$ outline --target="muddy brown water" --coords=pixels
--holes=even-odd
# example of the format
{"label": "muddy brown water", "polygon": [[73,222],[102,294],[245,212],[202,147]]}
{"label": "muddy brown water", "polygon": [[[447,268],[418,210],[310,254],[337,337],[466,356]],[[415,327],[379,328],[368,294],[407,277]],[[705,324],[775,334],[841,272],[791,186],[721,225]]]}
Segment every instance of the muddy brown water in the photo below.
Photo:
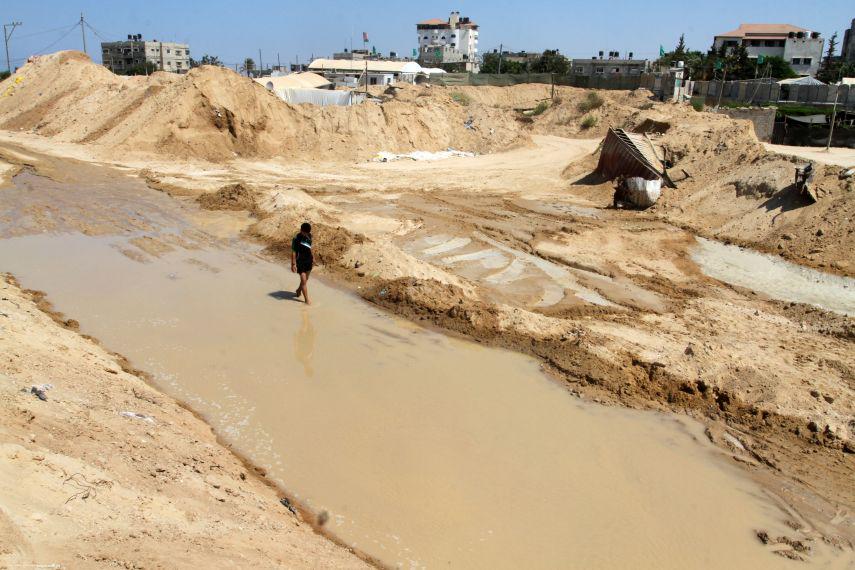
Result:
{"label": "muddy brown water", "polygon": [[[83,330],[153,374],[161,388],[200,410],[220,434],[315,511],[328,511],[330,531],[391,566],[477,568],[800,568],[761,545],[754,532],[761,528],[776,536],[788,533],[782,508],[709,445],[698,422],[676,416],[606,407],[580,401],[545,376],[531,358],[451,338],[391,317],[362,301],[314,279],[311,284],[316,304],[310,309],[288,297],[296,279],[286,269],[261,257],[255,247],[236,240],[202,239],[196,210],[133,186],[117,185],[113,191],[145,197],[132,214],[145,219],[152,209],[168,222],[147,235],[166,240],[178,225],[198,231],[193,248],[177,247],[159,256],[129,256],[129,241],[139,234],[89,236],[78,233],[40,233],[0,239],[0,270],[14,273],[24,286],[45,291],[58,309],[80,321]],[[88,200],[82,188],[67,187],[63,199]],[[39,200],[38,184],[30,185],[26,200]],[[17,221],[8,215],[2,229],[6,236]],[[0,213],[8,211],[8,195],[0,197]],[[207,229],[224,227],[216,219]]]}

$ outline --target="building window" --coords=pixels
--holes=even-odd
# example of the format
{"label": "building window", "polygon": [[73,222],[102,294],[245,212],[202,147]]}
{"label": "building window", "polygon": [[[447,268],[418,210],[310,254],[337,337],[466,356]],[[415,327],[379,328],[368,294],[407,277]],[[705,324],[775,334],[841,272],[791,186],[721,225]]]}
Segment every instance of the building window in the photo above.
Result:
{"label": "building window", "polygon": [[583,67],[579,66],[577,66],[576,69],[576,73],[583,73],[584,69]]}
{"label": "building window", "polygon": [[812,64],[812,58],[803,58],[802,61],[802,65],[808,66]]}
{"label": "building window", "polygon": [[773,40],[767,40],[764,43],[766,48],[767,47],[776,47],[777,45],[777,41]]}
{"label": "building window", "polygon": [[799,58],[792,58],[792,65],[800,65],[801,63],[801,59]]}
{"label": "building window", "polygon": [[168,54],[172,53],[171,52],[171,49],[167,49],[166,52]]}
{"label": "building window", "polygon": [[620,73],[620,68],[616,67],[612,68],[612,73]]}
{"label": "building window", "polygon": [[785,40],[779,40],[778,43],[778,47],[784,47],[785,45]]}
{"label": "building window", "polygon": [[755,46],[754,47],[762,45],[760,40],[751,40],[751,46]]}
{"label": "building window", "polygon": [[595,73],[599,74],[603,74],[604,72],[604,68],[602,67],[598,67],[595,69]]}

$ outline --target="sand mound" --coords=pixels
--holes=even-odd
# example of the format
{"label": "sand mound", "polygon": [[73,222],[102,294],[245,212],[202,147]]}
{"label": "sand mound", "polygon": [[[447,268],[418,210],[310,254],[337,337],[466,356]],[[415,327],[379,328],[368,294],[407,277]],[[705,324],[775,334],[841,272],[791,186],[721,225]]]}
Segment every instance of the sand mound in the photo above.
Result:
{"label": "sand mound", "polygon": [[[797,163],[805,162],[767,152],[757,139],[750,122],[712,113],[700,113],[687,106],[657,103],[650,109],[640,110],[627,116],[623,127],[649,134],[672,164],[668,172],[677,183],[677,189],[666,189],[658,203],[649,212],[709,237],[739,244],[781,255],[796,262],[852,276],[855,269],[850,260],[855,241],[849,220],[855,215],[855,179],[840,177],[841,167],[816,165],[815,189],[820,201],[812,203],[799,193],[794,184],[794,171]],[[593,173],[600,156],[597,152],[567,166],[562,176],[575,184],[574,193],[604,205],[611,204],[614,185]]]}
{"label": "sand mound", "polygon": [[210,210],[226,210],[255,212],[257,208],[255,196],[252,190],[241,183],[224,186],[218,191],[200,195],[197,200],[201,207]]}
{"label": "sand mound", "polygon": [[322,107],[286,104],[258,84],[225,68],[203,66],[183,75],[156,73],[149,77],[118,77],[78,52],[58,52],[29,63],[0,85],[0,92],[14,86],[9,95],[0,99],[0,129],[30,131],[62,141],[92,143],[110,148],[110,156],[120,156],[129,151],[152,152],[180,158],[198,158],[217,161],[238,157],[262,157],[283,156],[321,160],[364,158],[380,150],[400,152],[454,148],[478,152],[490,152],[526,143],[529,138],[519,130],[511,113],[492,107],[467,108],[454,102],[447,92],[425,90],[417,97],[391,97],[382,104],[370,102],[351,107]]}
{"label": "sand mound", "polygon": [[[515,111],[517,118],[523,124],[529,124],[533,133],[556,135],[577,138],[602,137],[609,127],[622,127],[633,123],[632,119],[642,110],[653,106],[651,99],[653,94],[649,90],[620,91],[592,90],[556,85],[554,92],[549,84],[522,84],[508,87],[480,86],[467,86],[443,88],[452,96],[465,101],[472,107],[484,106]],[[585,105],[590,93],[595,93],[602,103],[591,108]],[[540,115],[525,114],[536,108],[540,104],[549,105]],[[595,123],[584,127],[583,119],[590,116]]]}

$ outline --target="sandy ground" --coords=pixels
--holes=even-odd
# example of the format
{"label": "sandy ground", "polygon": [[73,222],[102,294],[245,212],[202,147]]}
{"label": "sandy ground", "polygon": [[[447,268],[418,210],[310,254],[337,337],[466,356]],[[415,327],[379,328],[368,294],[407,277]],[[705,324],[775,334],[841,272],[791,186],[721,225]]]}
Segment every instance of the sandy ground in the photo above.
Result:
{"label": "sandy ground", "polygon": [[855,149],[843,148],[832,148],[827,151],[823,148],[803,147],[780,145],[775,145],[764,142],[764,147],[769,151],[784,155],[790,155],[822,163],[836,165],[848,168],[855,167]]}
{"label": "sandy ground", "polygon": [[[280,495],[218,442],[209,426],[175,401],[151,388],[142,378],[126,370],[128,364],[77,333],[73,321],[61,325],[45,313],[40,297],[20,290],[13,280],[3,275],[0,281],[0,438],[0,566],[6,568],[30,567],[35,564],[66,568],[331,567],[361,568],[368,565],[317,533],[279,502]],[[33,391],[32,386],[44,386],[44,402]]]}
{"label": "sandy ground", "polygon": [[[243,206],[255,212],[258,220],[247,232],[286,252],[295,227],[306,218],[316,225],[317,254],[326,276],[397,314],[459,334],[538,356],[578,396],[608,403],[681,412],[710,422],[709,436],[747,466],[751,475],[772,488],[834,543],[850,544],[855,533],[850,513],[855,505],[853,438],[855,431],[851,319],[807,306],[771,300],[703,276],[689,257],[695,236],[652,215],[608,209],[589,186],[565,182],[563,171],[569,162],[587,159],[597,141],[534,135],[534,146],[500,154],[430,163],[283,164],[272,161],[240,160],[222,166],[150,160],[124,165],[156,188],[183,198],[199,194],[208,208]],[[74,170],[62,155],[82,157],[81,147],[52,144],[44,139],[5,134],[1,153],[11,162],[26,154],[35,170],[60,178]],[[724,427],[739,435],[738,449],[722,432]]]}
{"label": "sandy ground", "polygon": [[[97,126],[78,120],[73,111],[88,112],[85,88],[58,94],[33,67],[25,77],[34,87],[26,114],[7,102],[0,106],[0,177],[27,167],[60,181],[76,161],[109,165],[145,179],[151,187],[182,198],[203,196],[206,208],[245,208],[258,220],[246,233],[285,256],[298,223],[309,219],[315,227],[316,251],[326,276],[392,312],[455,333],[537,356],[578,396],[614,404],[686,413],[710,422],[709,438],[733,452],[752,474],[773,487],[831,541],[850,546],[855,538],[855,372],[853,319],[803,304],[779,301],[705,277],[690,257],[698,235],[754,248],[803,265],[850,277],[855,275],[851,252],[854,247],[855,179],[831,163],[817,168],[817,203],[809,204],[793,188],[793,170],[804,159],[769,152],[754,136],[749,123],[650,101],[644,92],[608,94],[600,106],[583,111],[584,90],[559,89],[559,99],[538,118],[517,114],[545,97],[544,86],[458,90],[468,103],[449,90],[404,90],[394,97],[386,123],[374,111],[330,111],[311,118],[319,131],[288,133],[288,146],[274,157],[276,135],[251,104],[246,123],[232,129],[206,106],[204,117],[183,103],[158,117],[155,107],[116,106],[113,119]],[[599,138],[609,125],[645,131],[672,159],[678,184],[646,213],[610,209],[613,184],[594,175]],[[465,150],[505,150],[491,154],[433,162],[371,162],[369,148],[350,139],[362,127],[372,129],[374,151],[437,150],[451,140]],[[201,95],[220,106],[231,103],[209,76],[194,75],[179,86],[193,102]],[[144,140],[126,128],[123,107],[138,125],[157,118],[156,139]],[[109,78],[95,80],[97,97],[106,100],[123,87]],[[63,214],[40,206],[30,212],[36,224],[54,224]],[[286,112],[254,90],[246,96],[277,117]],[[71,60],[47,63],[71,66],[83,88],[91,71]],[[421,117],[417,131],[406,131],[397,120],[411,112]],[[456,133],[470,117],[479,116],[478,133]],[[128,93],[140,97],[157,85],[127,84]],[[434,141],[425,119],[444,117]],[[581,118],[591,115],[599,121],[594,129],[582,130]],[[739,435],[738,446],[721,435],[724,426]],[[177,83],[151,93],[178,93]],[[67,108],[50,97],[69,98]],[[180,126],[197,120],[199,129]],[[316,144],[330,144],[320,155]]]}

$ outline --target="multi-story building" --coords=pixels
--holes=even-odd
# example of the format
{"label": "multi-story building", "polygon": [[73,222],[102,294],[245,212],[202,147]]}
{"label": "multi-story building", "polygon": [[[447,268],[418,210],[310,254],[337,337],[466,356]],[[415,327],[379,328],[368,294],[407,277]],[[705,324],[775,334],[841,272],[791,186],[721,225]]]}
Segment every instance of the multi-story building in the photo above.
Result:
{"label": "multi-story building", "polygon": [[845,30],[841,48],[841,56],[843,61],[852,63],[855,62],[855,19],[853,19],[850,28]]}
{"label": "multi-story building", "polygon": [[750,59],[755,59],[761,55],[765,57],[774,56],[782,57],[798,75],[816,75],[822,59],[824,42],[819,33],[788,24],[741,24],[736,30],[715,36],[714,47],[719,50],[722,46],[729,49],[742,45],[746,48]]}
{"label": "multi-story building", "polygon": [[649,61],[645,59],[635,59],[632,52],[628,53],[626,58],[621,58],[619,52],[609,52],[608,58],[604,57],[604,52],[600,51],[599,56],[588,59],[573,59],[571,66],[571,75],[592,77],[596,76],[637,76],[649,71],[650,65]]}
{"label": "multi-story building", "polygon": [[477,54],[478,50],[478,26],[467,17],[461,18],[459,12],[451,12],[449,20],[433,19],[424,21],[417,24],[418,41],[419,45],[418,60],[419,64],[426,67],[437,67],[450,71],[462,71],[477,72],[479,67]]}
{"label": "multi-story building", "polygon": [[103,65],[115,73],[120,74],[126,73],[131,69],[143,67],[147,62],[153,64],[156,70],[184,73],[190,69],[190,52],[188,44],[169,42],[160,42],[156,40],[143,40],[141,35],[128,35],[127,41],[107,42],[101,42]]}

